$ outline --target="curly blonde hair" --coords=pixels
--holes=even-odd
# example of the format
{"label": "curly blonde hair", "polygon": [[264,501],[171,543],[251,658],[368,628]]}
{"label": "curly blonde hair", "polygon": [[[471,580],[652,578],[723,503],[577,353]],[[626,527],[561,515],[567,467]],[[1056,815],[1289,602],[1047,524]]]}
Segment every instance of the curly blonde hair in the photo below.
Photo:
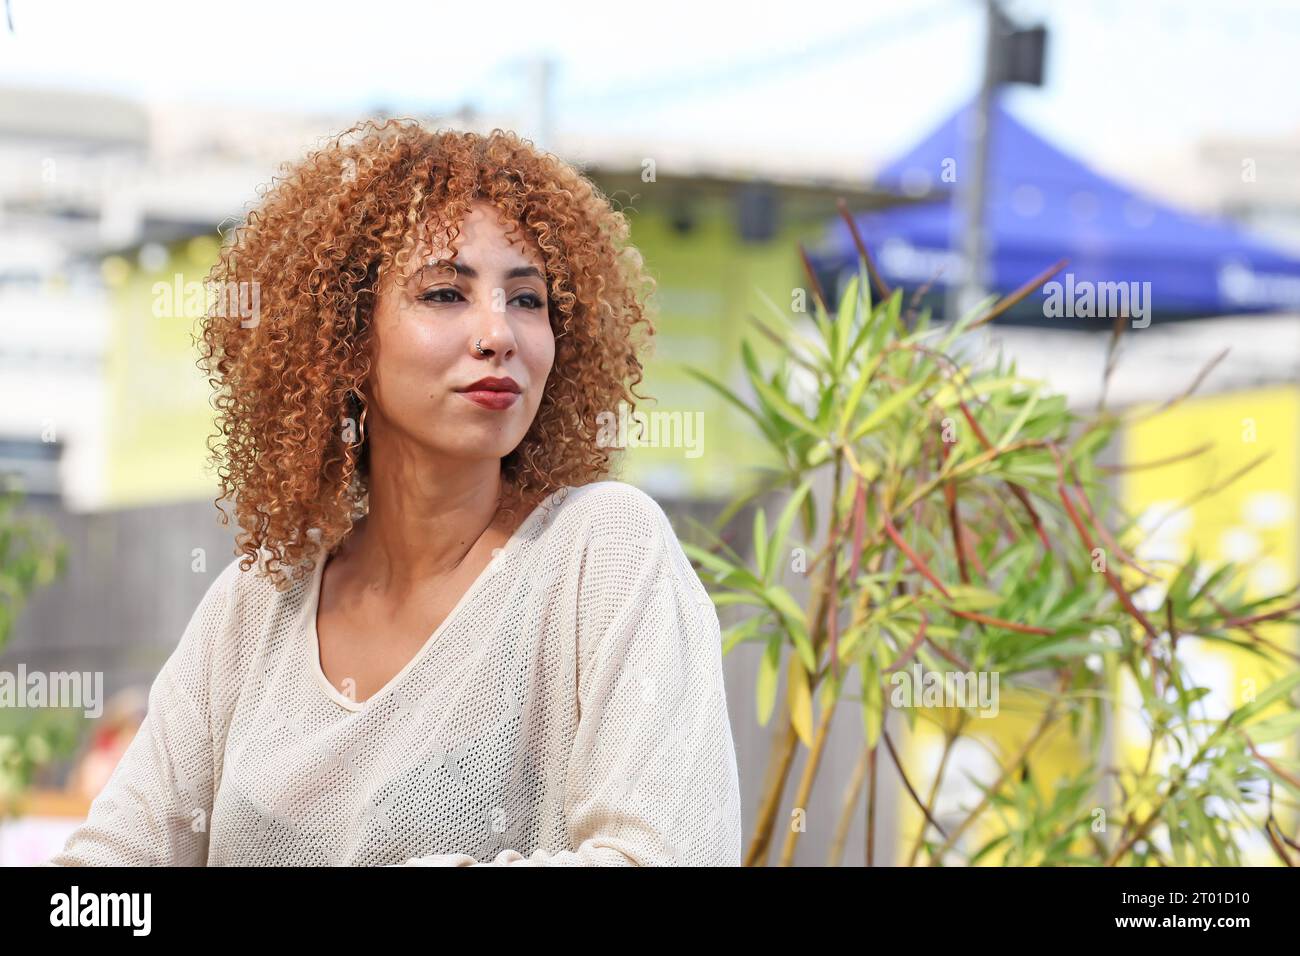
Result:
{"label": "curly blonde hair", "polygon": [[370,373],[370,321],[379,284],[391,270],[403,271],[420,240],[454,239],[473,201],[488,202],[535,243],[544,261],[556,358],[535,418],[521,443],[501,460],[506,512],[566,485],[578,487],[611,474],[611,449],[598,442],[598,413],[646,399],[633,391],[642,378],[641,349],[654,331],[644,300],[655,284],[629,237],[629,222],[584,175],[510,131],[495,129],[487,135],[451,130],[430,131],[412,119],[360,122],[295,164],[288,164],[225,244],[208,278],[217,289],[257,289],[259,313],[252,324],[219,305],[202,319],[199,363],[215,391],[216,431],[207,442],[222,490],[214,502],[228,524],[223,502],[232,501],[240,531],[235,540],[242,570],[256,565],[282,589],[311,572],[317,547],[332,553],[364,510],[367,468],[366,440],[350,441],[342,422],[364,420],[360,389]]}

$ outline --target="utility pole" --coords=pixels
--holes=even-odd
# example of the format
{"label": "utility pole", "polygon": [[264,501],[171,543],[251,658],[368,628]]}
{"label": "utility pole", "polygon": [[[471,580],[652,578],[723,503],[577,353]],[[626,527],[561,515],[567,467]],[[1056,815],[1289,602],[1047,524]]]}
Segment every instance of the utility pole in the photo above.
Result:
{"label": "utility pole", "polygon": [[970,311],[989,291],[985,283],[988,254],[987,203],[989,172],[995,103],[1002,85],[1014,83],[1042,86],[1045,57],[1046,31],[1042,26],[1018,30],[1001,10],[999,0],[982,0],[986,14],[983,72],[974,107],[967,116],[967,125],[957,158],[957,204],[961,235],[953,237],[953,245],[961,251],[965,274],[947,298],[951,321]]}
{"label": "utility pole", "polygon": [[540,56],[529,64],[529,74],[531,94],[531,117],[533,124],[532,140],[539,149],[548,150],[552,148],[553,125],[553,96],[554,62],[549,56]]}
{"label": "utility pole", "polygon": [[968,313],[986,294],[984,271],[987,249],[985,226],[985,196],[992,121],[992,111],[1000,74],[1000,58],[1003,47],[1001,40],[1003,19],[996,0],[985,0],[985,36],[983,68],[980,87],[972,109],[967,115],[962,145],[965,153],[957,157],[958,211],[955,221],[960,223],[959,246],[965,274],[949,296],[951,321]]}

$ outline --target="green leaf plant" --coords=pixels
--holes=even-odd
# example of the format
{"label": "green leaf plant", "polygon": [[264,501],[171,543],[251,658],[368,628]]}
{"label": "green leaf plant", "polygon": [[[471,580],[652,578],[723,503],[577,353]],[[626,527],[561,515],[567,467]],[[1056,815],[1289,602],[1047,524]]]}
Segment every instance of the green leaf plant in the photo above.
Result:
{"label": "green leaf plant", "polygon": [[[1062,260],[1005,298],[942,326],[885,285],[842,202],[859,250],[859,267],[832,311],[801,248],[812,294],[803,316],[774,304],[753,321],[759,335],[781,346],[774,366],[765,369],[751,340],[740,347],[751,399],[701,369],[686,369],[740,411],[763,436],[776,461],[764,481],[728,505],[700,543],[684,546],[719,608],[738,606],[748,615],[723,631],[725,653],[748,641],[761,644],[756,717],[765,726],[777,715],[763,792],[744,862],[764,866],[777,839],[779,815],[800,747],[808,751],[794,786],[793,807],[808,807],[836,708],[846,702],[860,711],[865,741],[843,803],[829,862],[839,863],[845,836],[866,788],[866,862],[875,864],[877,774],[881,760],[892,761],[921,822],[919,832],[901,834],[908,863],[935,865],[1230,865],[1240,862],[1245,831],[1262,830],[1281,863],[1300,862],[1300,845],[1278,825],[1273,806],[1296,807],[1300,778],[1295,759],[1261,754],[1260,744],[1297,736],[1298,656],[1259,631],[1300,621],[1295,589],[1246,602],[1236,566],[1203,567],[1195,555],[1159,576],[1136,561],[1145,532],[1110,501],[1098,455],[1127,418],[1102,407],[1085,420],[1042,382],[1025,379],[1000,357],[981,368],[948,354],[960,337],[997,317],[1065,268]],[[1030,727],[955,823],[942,826],[934,806],[955,746],[976,730],[972,707],[892,707],[890,682],[900,670],[996,673],[1004,691],[1030,703]],[[1240,647],[1288,674],[1222,719],[1210,720],[1182,654],[1196,640]],[[1150,746],[1143,766],[1111,767],[1101,746],[1123,682],[1136,687]],[[910,728],[942,711],[944,748],[937,770],[907,765],[891,733],[891,708]],[[1081,746],[1081,764],[1044,789],[1030,773],[1043,742],[1063,728]],[[754,510],[752,562],[727,545],[726,525],[761,494],[788,492],[779,513]],[[790,826],[779,849],[779,864],[791,865],[803,827]],[[1144,610],[1135,592],[1151,585],[1164,590],[1158,610]],[[798,575],[809,583],[806,607],[787,583]],[[822,515],[812,487],[821,478],[830,485]],[[1267,822],[1260,825],[1251,805],[1267,806]],[[782,671],[786,675],[784,706],[776,706]],[[1110,824],[1093,826],[1100,806]],[[1174,755],[1163,770],[1156,753]]]}
{"label": "green leaf plant", "polygon": [[[9,487],[6,477],[0,474],[0,652],[10,640],[19,613],[32,593],[56,579],[65,570],[67,558],[66,545],[40,516],[18,513],[23,494]],[[36,772],[55,757],[66,755],[75,744],[74,724],[68,717],[41,711],[12,710],[0,706],[0,817],[13,812],[22,793],[29,787]]]}

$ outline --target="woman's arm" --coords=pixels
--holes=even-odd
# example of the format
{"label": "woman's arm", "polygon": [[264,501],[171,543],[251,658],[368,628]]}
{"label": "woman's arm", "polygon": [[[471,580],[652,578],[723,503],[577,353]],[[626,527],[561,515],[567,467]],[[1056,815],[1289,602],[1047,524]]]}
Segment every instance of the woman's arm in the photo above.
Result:
{"label": "woman's arm", "polygon": [[[742,839],[737,764],[723,684],[720,627],[716,610],[680,547],[665,514],[655,505],[620,515],[623,526],[605,547],[602,568],[622,571],[605,579],[602,597],[579,615],[602,622],[599,639],[579,648],[578,694],[580,717],[568,765],[565,799],[571,849],[553,853],[541,849],[528,856],[508,848],[489,861],[478,861],[468,854],[442,854],[410,860],[401,865],[740,865]],[[630,535],[625,527],[630,517],[635,525]]]}
{"label": "woman's arm", "polygon": [[232,590],[239,563],[235,560],[214,580],[191,618],[179,642],[151,686],[146,717],[101,793],[92,803],[86,821],[71,834],[62,850],[44,865],[205,865],[207,856],[209,820],[213,803],[212,666],[226,657],[221,648],[232,609]]}

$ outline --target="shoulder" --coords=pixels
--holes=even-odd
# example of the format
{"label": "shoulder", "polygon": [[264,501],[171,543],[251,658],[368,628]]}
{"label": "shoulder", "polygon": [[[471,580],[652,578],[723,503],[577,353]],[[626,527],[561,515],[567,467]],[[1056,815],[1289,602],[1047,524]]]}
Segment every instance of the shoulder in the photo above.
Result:
{"label": "shoulder", "polygon": [[275,615],[299,606],[306,597],[314,579],[311,569],[306,569],[297,580],[291,580],[287,586],[277,587],[273,579],[267,574],[266,555],[262,554],[248,569],[244,569],[245,556],[241,554],[229,559],[211,582],[195,613],[207,630],[222,630],[232,635],[259,631],[258,625]]}
{"label": "shoulder", "polygon": [[621,540],[632,543],[660,540],[674,536],[672,526],[662,506],[650,495],[633,485],[617,480],[603,480],[570,489],[564,499],[564,507],[583,518],[589,539],[606,540]]}
{"label": "shoulder", "polygon": [[660,503],[641,489],[621,481],[605,480],[572,489],[566,504],[574,504],[574,514],[583,516],[582,533],[583,566],[604,597],[619,600],[634,599],[653,586],[673,585],[696,601],[708,601],[708,595],[684,552],[671,521]]}
{"label": "shoulder", "polygon": [[629,573],[648,570],[651,565],[661,565],[681,550],[672,523],[661,505],[647,493],[633,485],[618,480],[603,480],[568,489],[552,522],[556,529],[555,544],[563,548],[574,547],[589,558],[600,557],[601,563],[619,564]]}
{"label": "shoulder", "polygon": [[182,638],[179,652],[182,659],[198,659],[198,669],[207,673],[210,706],[214,713],[228,713],[231,702],[256,659],[275,643],[277,637],[292,632],[314,579],[310,571],[285,589],[278,589],[272,579],[264,574],[264,561],[260,560],[246,570],[242,567],[244,556],[230,558],[212,580],[195,610],[190,624]]}
{"label": "shoulder", "polygon": [[[720,648],[720,623],[712,601],[689,560],[662,505],[647,493],[627,483],[612,480],[592,483],[574,490],[582,513],[587,516],[585,538],[578,567],[578,643],[588,674],[597,655],[608,652],[611,666],[620,666],[632,643],[676,648],[674,654],[696,653],[698,648]],[[580,679],[580,692],[585,697],[590,690],[589,676]],[[678,650],[689,645],[689,653]]]}

